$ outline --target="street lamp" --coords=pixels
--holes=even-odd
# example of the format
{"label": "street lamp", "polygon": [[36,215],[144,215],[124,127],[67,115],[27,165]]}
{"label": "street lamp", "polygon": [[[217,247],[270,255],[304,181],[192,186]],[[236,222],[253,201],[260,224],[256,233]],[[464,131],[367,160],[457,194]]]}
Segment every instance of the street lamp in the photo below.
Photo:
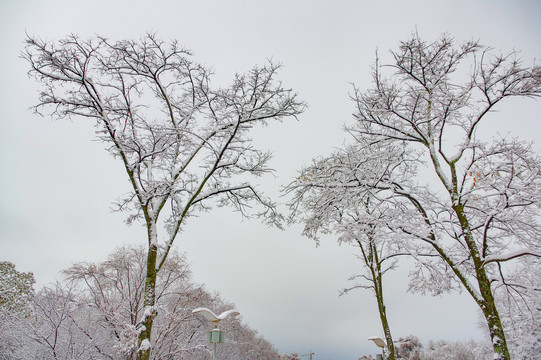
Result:
{"label": "street lamp", "polygon": [[382,353],[381,355],[379,354],[376,355],[376,360],[379,360],[384,358],[384,349],[386,346],[386,344],[384,340],[378,337],[371,337],[367,339],[370,340],[372,340],[377,346],[382,348]]}
{"label": "street lamp", "polygon": [[213,360],[216,360],[216,349],[217,343],[222,343],[224,340],[224,333],[218,329],[218,325],[220,321],[231,315],[239,315],[240,313],[235,310],[229,310],[217,315],[208,308],[197,308],[191,311],[195,314],[198,313],[204,316],[206,320],[214,323],[215,327],[209,332],[207,332],[206,337],[207,342],[213,344]]}
{"label": "street lamp", "polygon": [[309,359],[312,360],[312,356],[316,354],[310,350],[308,354],[299,355],[300,357],[309,356]]}

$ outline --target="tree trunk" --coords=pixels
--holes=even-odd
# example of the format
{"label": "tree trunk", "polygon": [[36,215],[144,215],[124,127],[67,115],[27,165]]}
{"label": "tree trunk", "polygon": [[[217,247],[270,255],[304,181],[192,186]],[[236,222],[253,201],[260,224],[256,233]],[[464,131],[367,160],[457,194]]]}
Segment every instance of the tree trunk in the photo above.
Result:
{"label": "tree trunk", "polygon": [[494,298],[489,280],[483,267],[480,272],[479,270],[477,277],[482,298],[478,303],[486,319],[495,355],[499,356],[493,359],[502,360],[509,360],[511,359],[499,313],[495,304]]}
{"label": "tree trunk", "polygon": [[[452,203],[453,210],[457,216],[470,255],[475,269],[475,276],[480,292],[480,298],[472,294],[472,295],[483,313],[487,322],[495,356],[494,360],[510,360],[508,348],[500,317],[496,307],[490,281],[486,273],[485,265],[482,260],[478,247],[474,239],[464,207],[460,200],[458,189],[458,185],[456,167],[455,163],[448,163],[451,175],[451,185],[446,180],[445,174],[443,173],[433,146],[429,144],[429,151],[435,170],[443,185],[447,187]],[[467,289],[466,277],[459,278]]]}
{"label": "tree trunk", "polygon": [[386,308],[383,299],[382,285],[381,278],[381,273],[375,280],[375,285],[376,295],[379,313],[385,337],[389,351],[389,355],[387,359],[391,360],[395,360],[395,354],[394,343],[391,334],[389,325],[386,314]]}
{"label": "tree trunk", "polygon": [[494,360],[511,360],[501,320],[495,303],[490,281],[488,277],[477,246],[473,239],[468,220],[466,216],[462,205],[460,204],[453,207],[457,215],[463,231],[465,240],[475,267],[475,275],[479,288],[481,298],[476,300],[487,322],[495,356]]}
{"label": "tree trunk", "polygon": [[383,286],[382,282],[383,276],[381,269],[381,263],[379,257],[378,250],[374,243],[373,233],[370,232],[366,234],[370,240],[368,244],[369,251],[366,252],[362,242],[357,239],[357,242],[362,253],[366,265],[370,271],[371,279],[377,302],[381,322],[389,352],[388,360],[395,360],[395,354],[394,343],[392,337],[388,320],[386,314],[386,308],[384,303]]}
{"label": "tree trunk", "polygon": [[[157,256],[157,249],[156,242],[151,240],[150,243],[147,256],[147,269],[145,281],[145,285],[143,309],[143,316],[137,327],[139,333],[137,343],[137,360],[150,360],[151,348],[150,344],[153,320],[157,313],[155,305],[155,289],[157,274],[156,268]],[[151,238],[155,237],[155,232],[151,230],[155,227],[155,223],[149,230],[149,237]]]}

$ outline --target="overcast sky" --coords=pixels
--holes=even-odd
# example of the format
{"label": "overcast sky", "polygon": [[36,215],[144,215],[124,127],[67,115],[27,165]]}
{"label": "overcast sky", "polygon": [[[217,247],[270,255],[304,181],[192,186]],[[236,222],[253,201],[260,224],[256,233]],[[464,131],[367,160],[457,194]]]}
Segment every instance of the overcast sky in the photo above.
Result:
{"label": "overcast sky", "polygon": [[[264,180],[263,189],[272,196],[315,156],[327,154],[347,138],[341,127],[350,120],[354,105],[347,99],[351,81],[362,89],[370,86],[370,71],[376,48],[385,62],[389,51],[416,30],[423,39],[432,40],[447,31],[460,41],[476,39],[501,51],[521,50],[526,66],[541,62],[541,1],[492,1],[341,1],[289,0],[257,1],[195,0],[191,1],[37,0],[4,0],[0,2],[0,119],[0,260],[14,261],[19,271],[33,271],[39,287],[59,279],[58,272],[77,261],[100,261],[121,244],[146,242],[146,231],[138,225],[126,228],[123,214],[111,213],[111,203],[130,188],[120,163],[111,158],[94,138],[93,124],[84,120],[56,121],[35,115],[27,109],[37,101],[37,85],[25,75],[29,66],[19,57],[26,33],[51,40],[73,33],[84,37],[100,34],[113,39],[134,38],[150,30],[165,39],[175,39],[195,53],[195,60],[215,68],[217,82],[225,85],[235,72],[242,72],[271,58],[285,66],[280,75],[285,86],[293,88],[310,107],[298,120],[272,125],[255,135],[260,147],[273,151],[277,177]],[[361,265],[349,247],[338,247],[332,237],[325,238],[318,249],[311,240],[300,237],[301,228],[293,226],[282,231],[267,228],[256,221],[243,221],[228,209],[217,209],[191,220],[176,241],[176,248],[187,254],[195,279],[235,304],[246,322],[274,344],[282,352],[316,353],[315,359],[347,360],[378,351],[367,338],[381,333],[375,301],[369,291],[357,291],[338,298],[338,290],[349,285],[347,278],[358,272]],[[482,337],[475,305],[467,295],[448,295],[438,298],[407,294],[407,270],[404,265],[387,279],[385,293],[391,329],[396,338],[414,333],[424,341],[443,339],[454,340]],[[533,139],[539,138],[541,103],[530,100],[503,108],[491,130]]]}

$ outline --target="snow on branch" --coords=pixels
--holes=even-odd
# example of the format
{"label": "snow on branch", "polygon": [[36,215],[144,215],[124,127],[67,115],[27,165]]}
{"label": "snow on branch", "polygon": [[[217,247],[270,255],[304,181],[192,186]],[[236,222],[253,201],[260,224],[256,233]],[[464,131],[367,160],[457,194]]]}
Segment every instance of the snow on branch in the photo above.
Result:
{"label": "snow on branch", "polygon": [[536,252],[529,249],[522,249],[504,254],[498,255],[490,255],[486,256],[482,259],[484,264],[488,264],[494,262],[503,262],[512,260],[520,257],[527,256],[532,256],[541,258],[541,252]]}

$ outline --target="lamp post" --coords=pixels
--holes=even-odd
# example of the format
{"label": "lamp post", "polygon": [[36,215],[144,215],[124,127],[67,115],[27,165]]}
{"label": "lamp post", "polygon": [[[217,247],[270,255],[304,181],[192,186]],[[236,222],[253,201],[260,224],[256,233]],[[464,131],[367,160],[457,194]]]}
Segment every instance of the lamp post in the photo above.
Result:
{"label": "lamp post", "polygon": [[240,313],[235,310],[230,310],[226,311],[219,315],[217,315],[208,308],[197,308],[191,311],[195,314],[198,313],[204,316],[206,320],[214,323],[215,327],[211,331],[207,332],[206,337],[207,342],[213,344],[213,360],[216,360],[216,351],[217,343],[222,343],[224,340],[224,332],[218,329],[218,325],[220,321],[231,315],[239,315]]}
{"label": "lamp post", "polygon": [[386,345],[385,341],[382,339],[378,337],[371,337],[367,339],[370,340],[372,340],[379,348],[380,346],[382,350],[382,354],[381,355],[379,354],[376,355],[376,360],[379,360],[384,358],[384,349]]}
{"label": "lamp post", "polygon": [[300,357],[309,356],[309,359],[312,360],[312,356],[316,354],[310,350],[308,354],[299,355]]}

